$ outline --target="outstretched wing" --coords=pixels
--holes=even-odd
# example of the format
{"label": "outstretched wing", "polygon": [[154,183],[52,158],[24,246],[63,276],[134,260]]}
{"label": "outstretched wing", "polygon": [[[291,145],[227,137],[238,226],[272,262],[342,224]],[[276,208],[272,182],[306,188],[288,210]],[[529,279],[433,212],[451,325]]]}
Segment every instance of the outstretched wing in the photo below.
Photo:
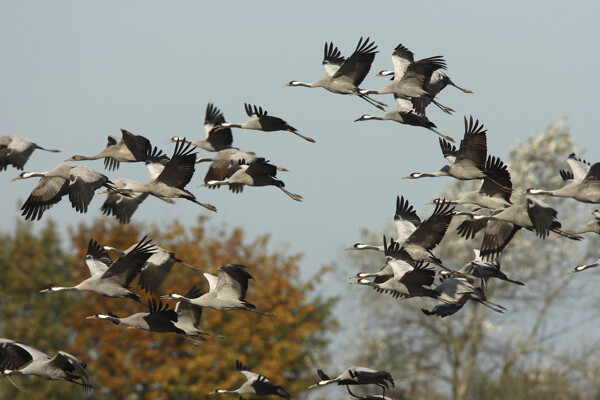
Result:
{"label": "outstretched wing", "polygon": [[337,47],[334,47],[334,45],[331,41],[329,44],[326,41],[324,48],[324,56],[322,64],[328,76],[333,76],[340,68],[345,61],[345,58],[341,56],[341,53]]}
{"label": "outstretched wing", "polygon": [[190,182],[195,170],[195,162],[197,153],[194,152],[194,146],[190,143],[186,143],[185,140],[178,140],[176,144],[173,156],[156,179],[172,187],[176,187],[182,189]]}
{"label": "outstretched wing", "polygon": [[354,52],[341,66],[334,75],[334,78],[348,77],[358,88],[366,76],[368,74],[375,56],[377,47],[373,42],[369,43],[369,37],[365,40],[361,37]]}

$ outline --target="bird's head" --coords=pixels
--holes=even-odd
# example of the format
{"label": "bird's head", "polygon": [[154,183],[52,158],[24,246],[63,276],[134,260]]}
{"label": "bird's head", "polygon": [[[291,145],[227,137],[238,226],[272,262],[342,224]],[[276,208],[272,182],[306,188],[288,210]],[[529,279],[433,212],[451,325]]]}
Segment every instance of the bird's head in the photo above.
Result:
{"label": "bird's head", "polygon": [[71,157],[63,161],[66,161],[64,162],[73,161],[78,161],[85,160],[86,158],[85,156],[81,155],[75,155]]}
{"label": "bird's head", "polygon": [[288,83],[283,85],[283,87],[296,86],[302,86],[302,82],[297,81],[293,80]]}
{"label": "bird's head", "polygon": [[425,174],[421,173],[415,172],[407,176],[402,178],[403,179],[416,179],[420,178]]}
{"label": "bird's head", "polygon": [[370,115],[365,114],[358,118],[359,119],[354,120],[354,122],[370,120],[375,119],[375,117]]}

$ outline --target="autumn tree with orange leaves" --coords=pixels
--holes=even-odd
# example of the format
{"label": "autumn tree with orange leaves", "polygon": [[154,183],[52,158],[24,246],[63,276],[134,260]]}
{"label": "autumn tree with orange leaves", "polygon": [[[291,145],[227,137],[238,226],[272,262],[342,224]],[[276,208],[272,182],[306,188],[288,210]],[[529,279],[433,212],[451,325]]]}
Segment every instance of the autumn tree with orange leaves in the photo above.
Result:
{"label": "autumn tree with orange leaves", "polygon": [[[70,229],[71,243],[62,246],[54,225],[49,224],[35,235],[28,224],[20,223],[15,233],[2,235],[0,246],[1,281],[3,294],[0,305],[5,313],[0,323],[0,336],[13,338],[51,354],[63,350],[87,362],[91,381],[96,388],[95,398],[146,399],[166,398],[189,399],[205,398],[207,393],[218,388],[237,388],[246,379],[234,370],[237,358],[251,369],[262,373],[287,389],[295,397],[313,382],[315,366],[325,361],[327,340],[326,334],[337,325],[331,313],[334,300],[317,297],[314,293],[315,279],[301,282],[297,263],[301,256],[268,249],[269,237],[265,235],[248,242],[241,229],[226,230],[212,227],[201,216],[195,226],[188,229],[177,223],[161,228],[143,228],[138,225],[120,225],[103,220]],[[277,316],[270,317],[242,310],[222,312],[205,307],[202,317],[202,329],[218,337],[207,337],[210,342],[195,346],[176,334],[151,333],[103,321],[86,319],[87,316],[110,311],[121,317],[148,310],[134,300],[105,298],[89,293],[70,292],[56,293],[38,293],[51,285],[73,286],[90,275],[84,263],[88,241],[93,238],[102,244],[125,250],[147,234],[156,244],[173,252],[183,261],[215,275],[219,266],[231,263],[246,265],[256,280],[250,282],[247,299],[260,310]],[[0,381],[0,398],[25,399],[35,392],[39,399],[81,397],[81,387],[63,382],[47,382],[39,379],[14,377],[16,383],[27,388],[29,392],[20,392],[9,383]],[[169,293],[184,293],[195,283],[208,292],[208,284],[202,274],[176,263],[155,297]],[[139,288],[136,278],[131,287],[145,301],[151,298]],[[65,253],[64,247],[76,250],[76,254]],[[175,301],[167,301],[174,308]]]}

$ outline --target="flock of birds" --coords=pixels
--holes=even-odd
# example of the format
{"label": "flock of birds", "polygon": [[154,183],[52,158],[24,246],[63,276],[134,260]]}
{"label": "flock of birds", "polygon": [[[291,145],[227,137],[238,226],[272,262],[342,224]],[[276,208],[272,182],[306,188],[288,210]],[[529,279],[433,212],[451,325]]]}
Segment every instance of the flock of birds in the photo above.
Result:
{"label": "flock of birds", "polygon": [[[354,276],[353,284],[369,286],[398,298],[427,297],[436,300],[436,306],[422,312],[429,316],[446,317],[459,311],[469,299],[501,313],[507,309],[486,298],[487,280],[494,278],[524,286],[500,270],[500,256],[522,227],[544,240],[551,232],[572,240],[582,240],[582,233],[600,233],[600,210],[593,213],[594,219],[577,231],[564,230],[557,220],[557,211],[536,198],[540,196],[570,197],[578,201],[595,204],[600,202],[600,162],[591,165],[572,154],[566,159],[571,171],[560,170],[566,185],[556,190],[527,189],[527,198],[516,203],[511,200],[513,189],[509,169],[498,157],[487,155],[487,132],[479,121],[465,117],[465,132],[457,148],[454,139],[439,132],[424,111],[431,103],[449,115],[455,110],[439,103],[435,96],[449,84],[468,94],[473,92],[456,85],[444,72],[446,64],[441,55],[415,61],[412,52],[402,45],[397,46],[392,55],[394,71],[383,70],[375,76],[392,76],[392,80],[379,91],[359,88],[370,70],[377,48],[371,40],[361,38],[354,52],[346,59],[332,43],[325,43],[323,65],[327,75],[313,83],[291,81],[284,86],[321,87],[333,93],[356,96],[383,111],[387,104],[373,99],[374,95],[393,94],[399,106],[381,116],[363,115],[355,121],[389,120],[430,130],[439,136],[441,150],[448,163],[439,170],[431,173],[413,172],[404,179],[446,176],[461,180],[483,180],[480,189],[455,200],[434,199],[435,208],[429,219],[421,220],[407,199],[398,195],[394,219],[397,229],[397,239],[383,237],[382,245],[357,243],[349,249],[381,251],[386,255],[385,265],[376,272],[362,272]],[[244,104],[249,120],[240,124],[228,123],[219,109],[209,102],[204,123],[207,137],[197,140],[172,137],[175,147],[170,158],[146,138],[123,129],[121,138],[110,136],[106,148],[93,156],[75,155],[47,172],[23,172],[14,180],[40,177],[39,181],[21,208],[25,220],[38,220],[66,195],[76,211],[86,213],[96,190],[105,187],[107,196],[100,210],[124,224],[129,223],[138,207],[150,194],[170,204],[179,197],[188,200],[215,212],[215,206],[201,202],[186,187],[193,177],[197,163],[211,162],[201,186],[211,188],[227,185],[232,192],[240,193],[244,186],[275,186],[295,201],[302,201],[302,197],[287,190],[276,174],[287,169],[272,164],[264,158],[233,147],[232,128],[290,132],[309,142],[316,140],[301,134],[283,119],[270,115],[260,106]],[[51,287],[41,292],[89,291],[101,296],[133,299],[149,309],[123,318],[111,313],[92,315],[89,319],[106,320],[151,332],[177,334],[196,345],[213,335],[202,330],[200,324],[203,307],[222,311],[243,310],[274,318],[246,300],[249,281],[254,279],[246,266],[233,264],[219,266],[217,276],[203,272],[210,288],[206,294],[195,284],[183,295],[173,293],[144,302],[129,286],[138,275],[140,288],[153,297],[176,262],[195,270],[199,269],[178,259],[175,254],[154,244],[145,237],[125,251],[90,240],[85,261],[90,273],[89,278],[72,287]],[[14,375],[35,375],[46,379],[65,380],[82,386],[87,393],[93,388],[86,371],[86,363],[76,357],[61,351],[54,357],[12,339],[0,339],[0,373],[9,378]],[[387,399],[386,392],[395,383],[388,372],[354,365],[333,379],[318,369],[319,381],[310,388],[332,384],[345,385],[352,398]],[[471,240],[477,232],[484,230],[483,240],[472,261],[458,270],[452,269],[432,252],[445,235],[453,218],[465,216],[456,233]],[[5,135],[0,138],[0,171],[11,165],[21,170],[35,149],[57,152],[15,135]],[[238,360],[235,366],[248,380],[236,390],[216,389],[212,394],[275,395],[291,400],[291,395],[262,374],[250,371]],[[102,173],[73,162],[104,159],[105,168],[111,171],[118,169],[121,162],[144,162],[151,177],[142,183],[125,178],[111,180]],[[381,395],[357,396],[349,389],[350,385],[375,385],[383,390]],[[197,158],[196,148],[216,153],[213,157]],[[577,266],[572,272],[577,272],[600,265],[600,259],[593,264]],[[464,205],[476,206],[471,210],[456,210]],[[161,300],[177,300],[174,308]],[[441,283],[433,287],[436,275],[440,275]],[[114,261],[108,252],[119,254]]]}

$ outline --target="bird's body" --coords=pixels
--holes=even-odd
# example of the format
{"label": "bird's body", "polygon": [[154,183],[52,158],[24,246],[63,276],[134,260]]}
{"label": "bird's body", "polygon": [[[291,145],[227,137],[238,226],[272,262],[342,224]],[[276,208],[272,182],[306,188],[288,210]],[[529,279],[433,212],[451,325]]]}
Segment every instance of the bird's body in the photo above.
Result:
{"label": "bird's body", "polygon": [[227,123],[224,122],[214,128],[218,130],[225,128],[238,128],[254,130],[258,130],[266,132],[281,131],[288,131],[310,142],[315,142],[315,140],[309,137],[301,135],[298,131],[284,120],[278,117],[268,115],[267,111],[262,108],[245,103],[244,106],[247,114],[251,119],[241,124]]}
{"label": "bird's body", "polygon": [[586,223],[583,227],[574,231],[564,230],[567,232],[575,235],[583,233],[595,233],[600,235],[600,210],[595,210],[592,214],[594,218]]}
{"label": "bird's body", "polygon": [[469,299],[481,303],[499,313],[503,313],[504,307],[495,304],[488,301],[482,288],[474,286],[470,280],[464,277],[445,277],[435,290],[439,293],[438,300],[440,303],[430,311],[422,309],[422,312],[427,315],[436,315],[442,318],[453,314],[460,310]]}
{"label": "bird's body", "polygon": [[278,167],[269,163],[263,158],[257,158],[248,164],[240,163],[236,166],[226,166],[225,173],[221,175],[210,175],[216,177],[229,175],[226,179],[218,180],[219,179],[205,181],[204,186],[209,186],[230,185],[232,191],[238,193],[242,191],[244,185],[251,186],[275,186],[281,190],[292,199],[298,201],[302,201],[302,196],[286,191],[284,182],[276,178]]}
{"label": "bird's body", "polygon": [[[102,214],[109,216],[113,215],[121,224],[128,224],[132,216],[142,202],[148,197],[149,193],[133,193],[128,196],[112,191],[104,191],[108,195],[101,208]],[[113,184],[115,188],[122,189],[126,191],[131,191],[132,188],[139,184],[139,182],[126,178],[114,179]],[[160,197],[157,198],[171,204],[175,203],[171,199]]]}
{"label": "bird's body", "polygon": [[249,394],[261,396],[265,396],[272,395],[281,397],[289,400],[293,398],[283,387],[274,383],[268,378],[258,373],[247,370],[247,367],[243,365],[240,361],[236,361],[236,369],[246,377],[247,381],[238,388],[234,390],[218,389],[208,394],[231,394],[240,395]]}
{"label": "bird's body", "polygon": [[[109,320],[117,325],[122,324],[134,328],[150,332],[161,333],[176,333],[195,345],[200,344],[190,337],[197,337],[204,341],[207,341],[202,336],[207,335],[212,336],[200,328],[200,320],[202,312],[202,307],[196,305],[177,303],[175,309],[170,309],[168,305],[163,306],[162,302],[157,302],[153,299],[148,303],[149,311],[137,313],[121,318],[109,312],[108,314],[97,314],[87,317],[87,319]],[[192,298],[198,293],[190,291],[186,295]]]}
{"label": "bird's body", "polygon": [[458,150],[452,145],[443,139],[439,140],[443,155],[448,160],[448,164],[443,167],[439,170],[433,173],[423,173],[415,172],[402,179],[415,179],[427,177],[449,176],[461,180],[465,180],[482,179],[488,176],[485,170],[487,151],[487,144],[486,131],[477,119],[474,123],[472,116],[468,121],[466,116],[464,120],[465,126],[465,133]]}
{"label": "bird's body", "polygon": [[38,149],[51,152],[60,152],[59,150],[43,148],[30,140],[23,137],[11,134],[8,134],[0,136],[0,171],[7,170],[8,165],[12,165],[19,170],[23,170],[24,166],[35,149]]}
{"label": "bird's body", "polygon": [[131,251],[116,260],[113,263],[101,245],[92,239],[89,242],[86,261],[91,277],[72,287],[53,287],[40,291],[43,292],[78,291],[89,291],[98,295],[115,298],[131,298],[137,301],[141,301],[139,296],[129,289],[129,285],[134,278],[139,274],[144,264],[152,255],[156,247],[145,237],[139,241]]}
{"label": "bird's body", "polygon": [[[396,298],[425,297],[437,298],[438,294],[433,290],[426,287],[432,285],[434,281],[435,271],[428,269],[421,263],[417,263],[410,261],[410,257],[400,246],[400,244],[392,240],[388,247],[384,236],[384,243],[386,259],[386,264],[377,273],[360,273],[352,278],[359,278],[354,284],[371,286],[381,292],[390,294]],[[365,277],[375,277],[375,281],[370,281]]]}
{"label": "bird's body", "polygon": [[392,110],[381,116],[374,116],[365,114],[355,120],[355,122],[359,121],[378,120],[391,120],[403,124],[414,126],[423,127],[454,143],[454,139],[441,133],[435,129],[436,125],[432,122],[424,115],[416,111],[408,101],[396,96],[398,106],[396,109]]}
{"label": "bird's body", "polygon": [[353,54],[347,59],[341,56],[341,52],[331,43],[325,43],[323,63],[327,76],[309,84],[297,81],[292,81],[283,86],[288,86],[321,87],[333,93],[348,95],[357,95],[374,106],[382,110],[386,104],[373,100],[367,95],[361,94],[359,87],[362,82],[368,73],[375,56],[377,47],[373,42],[369,43],[369,37],[363,42],[362,36]]}
{"label": "bird's body", "polygon": [[118,191],[106,176],[88,167],[69,163],[62,163],[53,169],[45,172],[23,172],[18,177],[12,180],[25,179],[35,177],[40,177],[41,179],[21,208],[23,216],[28,220],[40,219],[45,211],[49,209],[61,200],[63,196],[68,195],[73,208],[78,212],[85,213],[94,195],[95,190],[103,186],[108,188],[109,190]]}
{"label": "bird's body", "polygon": [[223,114],[213,103],[208,103],[205,116],[204,127],[206,134],[205,138],[189,141],[184,138],[180,138],[175,136],[170,139],[173,142],[185,140],[194,146],[211,152],[218,152],[232,147],[233,138],[231,129],[223,127],[219,129],[215,128],[226,121]]}
{"label": "bird's body", "polygon": [[7,376],[20,375],[32,375],[49,380],[63,380],[83,386],[85,392],[88,393],[93,387],[89,382],[89,378],[86,370],[87,364],[75,357],[65,352],[59,351],[57,355],[52,357],[34,348],[15,341],[10,339],[0,338],[0,365],[1,375]]}
{"label": "bird's body", "polygon": [[[198,271],[199,269],[192,265],[183,262],[183,261],[176,257],[174,253],[163,248],[156,246],[155,245],[154,252],[146,261],[143,265],[140,272],[139,283],[142,289],[148,293],[153,294],[157,292],[158,288],[162,283],[172,268],[177,261],[188,268]],[[103,250],[115,252],[122,255],[126,255],[135,249],[135,245],[124,251],[108,246],[103,246]]]}
{"label": "bird's body", "polygon": [[[190,182],[195,170],[196,153],[193,152],[192,144],[188,143],[184,140],[179,140],[176,144],[173,155],[170,160],[155,161],[151,164],[154,168],[154,172],[150,167],[151,178],[131,188],[131,191],[139,193],[148,193],[160,198],[184,198],[202,206],[212,211],[216,211],[215,207],[209,204],[199,202],[193,194],[184,188]],[[163,157],[155,149],[152,158],[159,160]]]}
{"label": "bird's body", "polygon": [[422,222],[408,238],[404,242],[400,243],[407,254],[416,262],[421,261],[427,263],[433,263],[445,269],[440,259],[439,259],[431,252],[442,240],[452,220],[454,209],[447,201],[444,200],[437,204],[430,218]]}
{"label": "bird's body", "polygon": [[[489,209],[499,209],[511,206],[513,204],[510,199],[512,192],[512,184],[510,174],[505,164],[498,157],[488,156],[485,169],[487,175],[478,191],[470,192],[466,194],[461,198],[457,200],[450,200],[451,204],[455,204],[459,205],[470,204]],[[433,202],[441,201],[441,199],[437,199]]]}
{"label": "bird's body", "polygon": [[335,378],[331,378],[321,370],[317,370],[320,380],[309,388],[324,386],[331,384],[345,385],[348,391],[353,397],[357,397],[350,391],[349,386],[360,385],[366,385],[373,384],[383,388],[383,396],[385,396],[385,392],[390,386],[395,387],[391,374],[385,371],[380,371],[365,367],[359,366],[351,366]]}
{"label": "bird's body", "polygon": [[122,134],[122,138],[118,138],[113,136],[109,136],[106,148],[96,155],[92,156],[75,155],[66,161],[76,161],[104,159],[105,168],[111,170],[118,169],[121,162],[144,162],[146,155],[152,148],[150,141],[146,138],[140,135],[121,129]]}
{"label": "bird's body", "polygon": [[255,306],[246,300],[246,295],[248,287],[248,281],[253,278],[250,274],[245,266],[236,264],[230,264],[218,267],[218,277],[208,273],[203,273],[209,284],[209,292],[201,295],[193,300],[177,294],[171,294],[161,297],[165,299],[173,299],[204,307],[209,307],[219,311],[242,310],[250,311],[265,315],[272,315],[255,310]]}
{"label": "bird's body", "polygon": [[[440,104],[434,100],[434,87],[427,87],[435,71],[447,68],[444,59],[440,56],[431,57],[415,61],[413,53],[401,44],[399,44],[392,54],[392,60],[394,67],[394,78],[383,88],[379,90],[361,90],[359,93],[368,95],[373,94],[393,94],[397,97],[408,99],[427,97],[429,102],[432,102],[446,113],[451,113],[453,110]],[[429,88],[433,92],[428,92]],[[419,109],[424,111],[424,107]]]}
{"label": "bird's body", "polygon": [[[596,204],[600,202],[600,162],[592,165],[591,166],[576,159],[574,154],[570,154],[567,160],[573,171],[569,174],[567,171],[568,178],[565,186],[555,190],[548,191],[530,188],[526,192],[530,194],[541,196],[564,197],[569,197],[581,202]],[[565,178],[565,172],[561,170],[561,175]]]}

